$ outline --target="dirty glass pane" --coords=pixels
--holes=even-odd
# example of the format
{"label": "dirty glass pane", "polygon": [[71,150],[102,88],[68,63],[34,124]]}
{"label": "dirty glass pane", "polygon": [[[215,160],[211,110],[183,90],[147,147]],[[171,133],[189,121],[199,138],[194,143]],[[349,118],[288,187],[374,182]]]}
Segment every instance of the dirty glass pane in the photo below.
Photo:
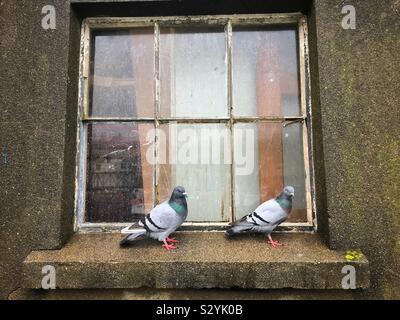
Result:
{"label": "dirty glass pane", "polygon": [[87,161],[86,204],[86,222],[129,222],[138,219],[152,208],[153,204],[152,196],[153,192],[152,182],[153,178],[152,153],[148,151],[152,144],[151,132],[154,127],[152,123],[95,123],[87,125],[88,144]]}
{"label": "dirty glass pane", "polygon": [[161,116],[166,117],[221,117],[227,115],[227,78],[226,55],[226,42],[224,29],[221,25],[217,27],[192,27],[160,28],[160,92]]}
{"label": "dirty glass pane", "polygon": [[232,44],[233,60],[233,113],[237,116],[297,116],[300,112],[299,79],[298,51],[296,29],[268,28],[253,28],[234,27]]}
{"label": "dirty glass pane", "polygon": [[193,125],[170,123],[161,126],[157,136],[159,141],[158,164],[158,190],[159,200],[163,201],[169,198],[171,192],[176,185],[184,186],[189,195],[188,200],[189,213],[187,221],[196,222],[217,222],[229,220],[231,195],[230,188],[230,140],[229,131],[224,124],[199,124]]}
{"label": "dirty glass pane", "polygon": [[153,117],[154,113],[154,100],[153,96],[154,76],[154,34],[153,27],[147,28],[135,28],[127,30],[109,31],[94,31],[92,39],[90,71],[91,69],[90,86],[90,96],[89,115],[93,117]]}
{"label": "dirty glass pane", "polygon": [[304,166],[302,124],[296,123],[283,127],[282,123],[242,123],[234,125],[234,150],[235,172],[235,201],[236,217],[239,218],[251,212],[261,203],[279,195],[285,185],[292,185],[295,189],[295,195],[293,208],[289,222],[307,222],[306,211],[305,176]]}

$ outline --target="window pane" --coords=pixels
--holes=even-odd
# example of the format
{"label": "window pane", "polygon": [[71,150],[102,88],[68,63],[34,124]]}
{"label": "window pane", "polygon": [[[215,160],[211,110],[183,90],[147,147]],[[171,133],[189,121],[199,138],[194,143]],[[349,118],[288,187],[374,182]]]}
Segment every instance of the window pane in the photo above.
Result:
{"label": "window pane", "polygon": [[227,115],[227,81],[226,58],[226,41],[223,27],[180,27],[176,28],[161,28],[160,41],[160,56],[161,116],[166,117],[215,117]]}
{"label": "window pane", "polygon": [[93,117],[154,117],[154,101],[153,97],[154,75],[154,31],[151,26],[150,28],[136,28],[128,30],[110,31],[98,31],[93,33],[92,47],[91,76],[91,86],[89,114]]}
{"label": "window pane", "polygon": [[158,161],[158,190],[159,200],[163,201],[169,198],[171,192],[175,186],[180,185],[184,187],[189,195],[188,202],[189,214],[187,220],[195,222],[228,221],[230,213],[230,164],[229,131],[224,124],[200,124],[192,125],[172,123],[160,126],[158,137],[159,144]]}
{"label": "window pane", "polygon": [[285,185],[292,185],[295,189],[295,195],[292,212],[288,222],[307,222],[306,211],[305,176],[304,166],[302,124],[295,123],[284,128],[281,123],[243,123],[234,125],[235,187],[235,205],[237,219],[251,212],[261,203],[279,195]]}
{"label": "window pane", "polygon": [[295,116],[299,115],[300,109],[298,61],[296,29],[239,28],[234,27],[233,32],[233,113],[237,116]]}
{"label": "window pane", "polygon": [[152,140],[151,135],[154,124],[146,123],[96,123],[87,125],[88,139],[86,202],[86,221],[93,222],[129,222],[138,219],[152,208],[153,204],[152,196],[153,192],[152,182],[153,170],[150,148]]}

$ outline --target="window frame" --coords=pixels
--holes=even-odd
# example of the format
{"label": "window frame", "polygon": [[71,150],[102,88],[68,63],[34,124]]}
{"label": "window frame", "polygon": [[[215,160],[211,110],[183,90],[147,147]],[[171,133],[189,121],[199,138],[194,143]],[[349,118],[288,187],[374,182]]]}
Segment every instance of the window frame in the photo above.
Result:
{"label": "window frame", "polygon": [[[307,222],[284,222],[277,229],[283,231],[316,231],[317,227],[316,214],[314,173],[312,148],[311,93],[308,46],[307,17],[300,13],[289,13],[287,14],[266,14],[183,16],[153,17],[127,17],[121,18],[113,17],[87,18],[82,21],[81,33],[79,71],[79,87],[77,121],[77,142],[74,226],[75,232],[106,232],[117,231],[131,223],[95,223],[85,221],[85,214],[87,154],[87,123],[94,122],[123,122],[154,123],[156,130],[160,124],[170,123],[226,123],[230,131],[231,141],[231,151],[233,156],[233,127],[235,123],[279,122],[285,125],[295,122],[301,122],[302,126],[306,200]],[[224,26],[226,37],[227,73],[227,93],[228,113],[226,117],[211,118],[161,117],[160,108],[160,59],[159,55],[160,27],[191,26]],[[231,113],[233,109],[232,78],[232,48],[232,26],[295,26],[297,31],[299,74],[300,112],[299,116],[235,116]],[[89,79],[90,75],[91,39],[91,31],[96,30],[131,28],[135,27],[154,27],[155,46],[154,63],[154,117],[89,117],[89,108],[90,90]],[[186,222],[182,225],[181,230],[220,230],[226,228],[230,222]],[[235,183],[234,164],[232,160],[231,169],[231,219],[235,218]],[[153,205],[157,204],[157,165],[153,167]]]}

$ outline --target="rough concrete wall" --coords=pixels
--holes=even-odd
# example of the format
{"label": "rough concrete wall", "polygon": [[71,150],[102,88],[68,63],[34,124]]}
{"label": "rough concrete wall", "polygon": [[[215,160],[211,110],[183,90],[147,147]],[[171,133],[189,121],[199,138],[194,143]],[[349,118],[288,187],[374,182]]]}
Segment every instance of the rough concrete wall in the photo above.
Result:
{"label": "rough concrete wall", "polygon": [[[62,0],[49,2],[56,7],[56,30],[44,30],[41,26],[42,15],[40,9],[50,1],[21,1],[1,0],[0,5],[1,28],[0,39],[1,60],[0,65],[1,108],[0,141],[1,153],[6,147],[8,155],[8,164],[2,163],[0,167],[1,181],[2,186],[0,190],[1,205],[0,242],[0,297],[5,298],[8,292],[18,287],[21,262],[32,249],[48,249],[60,247],[72,229],[66,224],[62,228],[62,221],[67,222],[72,216],[71,197],[65,188],[72,184],[65,179],[72,174],[64,170],[63,163],[73,160],[74,152],[70,139],[74,124],[66,126],[66,117],[73,118],[73,114],[66,113],[76,106],[70,101],[74,91],[68,79],[68,66],[73,63],[69,54],[70,15],[69,2]],[[63,156],[67,150],[67,159]],[[74,132],[72,143],[75,139]]]}
{"label": "rough concrete wall", "polygon": [[318,232],[322,235],[324,240],[328,243],[329,229],[329,222],[326,211],[325,169],[324,157],[322,134],[322,125],[321,116],[319,79],[318,56],[318,48],[317,29],[315,6],[310,6],[310,9],[308,13],[308,31],[309,53],[310,78],[311,86],[311,91],[312,139],[312,145],[314,173],[315,192],[314,196],[315,200],[317,224]]}
{"label": "rough concrete wall", "polygon": [[25,290],[21,289],[14,292],[8,299],[15,300],[21,300],[25,299],[36,300],[93,300],[97,299],[118,300],[217,300],[224,299],[235,300],[297,300],[301,299],[320,300],[349,300],[356,299],[360,291],[358,290],[301,290],[297,289],[261,290],[218,289],[158,289],[142,288],[129,290],[117,289],[100,290],[98,289],[84,290],[52,290],[48,291],[40,290]]}
{"label": "rough concrete wall", "polygon": [[[326,181],[326,206],[329,223],[329,241],[332,248],[359,247],[366,253],[371,264],[374,294],[384,294],[389,298],[399,294],[400,247],[399,146],[399,135],[400,51],[400,0],[374,1],[333,1],[317,0],[315,4],[316,15],[317,51],[323,151]],[[341,9],[345,3],[356,7],[356,30],[344,30],[341,26]]]}
{"label": "rough concrete wall", "polygon": [[[373,289],[364,294],[356,292],[355,297],[400,297],[399,288],[400,253],[399,180],[399,113],[397,104],[400,84],[399,74],[400,30],[399,24],[400,0],[375,1],[371,0],[338,1],[315,0],[314,43],[312,62],[316,63],[313,69],[314,109],[319,107],[319,113],[315,113],[316,139],[323,143],[316,146],[319,169],[319,212],[326,223],[321,225],[332,248],[360,247],[371,261]],[[68,1],[60,0],[46,1],[0,0],[1,31],[0,36],[0,89],[1,97],[0,152],[7,148],[10,163],[0,165],[1,182],[0,249],[0,298],[6,298],[19,284],[21,262],[32,249],[57,248],[68,238],[72,225],[74,148],[76,97],[77,45],[78,21],[71,15]],[[50,2],[55,5],[57,14],[57,30],[45,31],[41,28],[41,7]],[[353,4],[357,11],[357,30],[343,30],[339,24],[342,18],[341,9],[344,4]],[[312,297],[314,293],[304,291],[304,298]]]}

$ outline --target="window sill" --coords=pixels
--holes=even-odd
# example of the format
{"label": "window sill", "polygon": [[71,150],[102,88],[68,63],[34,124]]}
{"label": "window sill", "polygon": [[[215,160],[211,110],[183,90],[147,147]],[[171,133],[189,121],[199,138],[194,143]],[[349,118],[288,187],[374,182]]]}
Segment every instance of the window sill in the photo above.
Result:
{"label": "window sill", "polygon": [[136,288],[145,286],[159,288],[261,288],[341,289],[341,283],[344,276],[341,272],[344,265],[353,265],[356,270],[356,288],[369,288],[369,262],[364,258],[350,262],[346,261],[344,252],[329,250],[317,234],[274,234],[274,238],[282,242],[285,246],[274,249],[266,245],[263,235],[243,236],[228,241],[220,232],[181,232],[176,235],[180,242],[177,250],[168,252],[162,248],[160,243],[155,241],[143,241],[129,248],[119,248],[120,234],[76,234],[65,247],[60,250],[32,251],[24,261],[24,270],[23,287],[28,288],[41,288],[42,275],[42,266],[51,265],[56,268],[56,288],[65,289],[96,288]]}

